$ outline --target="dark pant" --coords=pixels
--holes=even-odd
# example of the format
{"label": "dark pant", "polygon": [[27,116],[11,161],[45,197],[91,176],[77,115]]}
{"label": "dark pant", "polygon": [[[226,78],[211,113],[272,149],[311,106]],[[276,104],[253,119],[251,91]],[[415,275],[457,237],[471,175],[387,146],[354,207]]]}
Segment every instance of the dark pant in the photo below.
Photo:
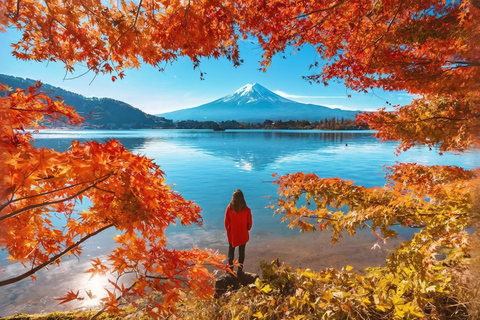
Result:
{"label": "dark pant", "polygon": [[[244,244],[239,246],[238,245],[239,251],[239,258],[238,260],[240,265],[243,267],[243,265],[245,258],[245,248],[246,244]],[[230,243],[229,246],[228,257],[229,265],[233,265],[234,255],[235,247],[233,247]]]}

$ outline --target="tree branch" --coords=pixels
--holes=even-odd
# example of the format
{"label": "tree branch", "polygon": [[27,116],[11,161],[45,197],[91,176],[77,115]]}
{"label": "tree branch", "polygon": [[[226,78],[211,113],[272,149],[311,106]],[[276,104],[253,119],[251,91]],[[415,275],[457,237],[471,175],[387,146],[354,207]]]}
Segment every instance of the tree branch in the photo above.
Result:
{"label": "tree branch", "polygon": [[[431,117],[422,119],[407,121],[388,121],[384,123],[393,124],[401,124],[412,123],[425,122],[435,120],[439,120],[458,121],[466,121],[469,119],[463,118],[456,118],[440,116],[433,116],[435,117]],[[474,116],[477,117],[479,116]]]}
{"label": "tree branch", "polygon": [[334,219],[329,217],[321,216],[323,217],[313,216],[304,217],[300,216],[300,218],[316,219],[328,220],[333,221],[339,221],[339,219]]}
{"label": "tree branch", "polygon": [[138,7],[138,8],[134,21],[134,23],[132,27],[133,29],[134,27],[135,29],[136,25],[140,11],[141,10],[142,2],[144,0],[140,0]]}
{"label": "tree branch", "polygon": [[[103,62],[107,62],[109,60],[114,46],[119,42],[122,37],[130,31],[135,29],[136,27],[137,20],[141,9],[142,3],[143,0],[140,0],[136,14],[133,24],[120,35],[113,43],[110,47],[109,52],[108,52],[106,57]],[[92,83],[95,78],[97,74],[97,71],[95,75],[95,76],[91,83],[90,84]]]}
{"label": "tree branch", "polygon": [[111,174],[109,174],[104,178],[97,182],[79,191],[73,195],[65,198],[54,201],[49,202],[45,202],[28,206],[27,207],[16,210],[4,216],[0,217],[0,221],[2,221],[15,216],[24,212],[30,210],[41,207],[59,203],[67,201],[73,199],[79,195],[96,186],[96,184],[100,183],[106,180]]}
{"label": "tree branch", "polygon": [[328,11],[334,9],[339,6],[346,2],[344,1],[346,0],[342,0],[331,6],[327,8],[315,10],[305,14],[291,18],[289,20],[306,18],[307,17],[313,14]]}
{"label": "tree branch", "polygon": [[101,188],[97,186],[94,186],[94,188],[107,193],[115,194],[115,192]]}
{"label": "tree branch", "polygon": [[18,20],[20,9],[20,0],[17,0],[16,7],[16,16],[15,16]]}
{"label": "tree branch", "polygon": [[41,269],[47,266],[63,256],[73,249],[77,247],[84,242],[90,238],[111,227],[115,224],[110,224],[105,226],[83,238],[74,244],[73,244],[60,253],[54,256],[47,261],[30,270],[19,276],[12,278],[6,280],[0,281],[0,287],[15,283],[28,277],[34,274]]}
{"label": "tree branch", "polygon": [[[61,188],[54,190],[34,195],[28,196],[22,198],[18,198],[11,200],[4,204],[0,206],[0,212],[7,206],[10,204],[15,202],[29,199],[59,192],[67,189],[75,187],[82,184],[94,182],[95,181],[109,176],[111,173],[108,174],[99,178],[88,181],[81,182]],[[94,185],[94,187],[100,190],[111,193],[115,193],[114,192],[102,189]]]}
{"label": "tree branch", "polygon": [[190,0],[188,0],[188,3],[185,9],[184,15],[185,29],[187,29],[188,25],[188,21],[187,16],[190,10],[190,4],[191,6]]}
{"label": "tree branch", "polygon": [[[96,319],[99,316],[105,312],[106,307],[104,307],[104,308],[96,313],[91,319],[92,320]],[[127,290],[127,292],[131,290],[135,285],[136,287],[137,282],[134,282]],[[122,297],[123,299],[124,294],[122,294],[117,297],[116,298],[117,303]]]}
{"label": "tree branch", "polygon": [[55,17],[53,10],[51,9],[48,2],[49,2],[49,0],[45,0],[45,4],[49,12],[52,17],[53,21],[54,20],[66,30],[68,30],[67,26],[65,25],[56,18]]}
{"label": "tree branch", "polygon": [[[478,61],[456,61],[446,60],[447,63],[463,65],[470,66],[480,66],[480,62]],[[480,0],[479,0],[479,4],[480,2]]]}
{"label": "tree branch", "polygon": [[399,5],[397,10],[394,16],[388,25],[388,26],[385,32],[371,44],[367,46],[363,49],[360,51],[362,52],[369,48],[370,47],[375,46],[376,48],[377,43],[389,32],[391,27],[393,23],[396,19],[399,13],[403,3],[403,0],[402,0]]}

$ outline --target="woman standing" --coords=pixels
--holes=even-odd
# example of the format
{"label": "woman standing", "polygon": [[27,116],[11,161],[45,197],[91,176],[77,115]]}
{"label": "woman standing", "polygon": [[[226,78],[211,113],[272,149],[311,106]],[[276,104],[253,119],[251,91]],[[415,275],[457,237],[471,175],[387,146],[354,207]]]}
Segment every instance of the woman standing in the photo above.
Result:
{"label": "woman standing", "polygon": [[252,226],[252,216],[250,208],[246,204],[242,191],[238,189],[233,192],[232,199],[226,209],[225,216],[225,226],[229,243],[228,260],[229,268],[233,269],[234,252],[236,247],[239,247],[239,265],[237,274],[243,274],[243,265],[245,258],[245,246],[249,239],[249,231]]}

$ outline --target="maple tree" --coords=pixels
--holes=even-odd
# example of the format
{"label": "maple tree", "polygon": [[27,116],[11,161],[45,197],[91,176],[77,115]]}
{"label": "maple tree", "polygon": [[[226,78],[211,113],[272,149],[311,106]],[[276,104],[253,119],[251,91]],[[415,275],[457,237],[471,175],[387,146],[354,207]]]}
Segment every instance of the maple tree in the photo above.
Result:
{"label": "maple tree", "polygon": [[[164,174],[152,160],[140,155],[133,154],[113,139],[103,144],[93,141],[82,143],[73,140],[69,151],[60,152],[32,146],[33,135],[23,129],[39,127],[38,122],[50,117],[49,121],[65,119],[74,124],[82,121],[73,108],[58,100],[54,100],[42,91],[39,83],[27,93],[20,89],[0,98],[2,121],[0,147],[2,156],[0,219],[0,244],[8,253],[12,261],[21,262],[27,269],[14,277],[0,280],[0,286],[7,286],[29,277],[34,280],[36,271],[54,264],[60,265],[63,256],[80,255],[82,243],[109,228],[115,228],[117,232],[115,239],[116,247],[109,255],[107,261],[92,258],[92,267],[87,273],[104,275],[113,273],[120,279],[126,275],[134,275],[132,284],[128,286],[110,281],[115,290],[102,299],[105,311],[118,312],[120,303],[144,296],[147,292],[156,291],[164,293],[162,303],[152,302],[159,314],[172,312],[181,291],[194,291],[198,297],[210,297],[212,293],[211,282],[212,276],[205,266],[212,265],[221,268],[223,257],[214,251],[194,249],[185,251],[168,249],[165,228],[180,221],[182,225],[201,224],[200,208],[194,203],[184,199],[165,183]],[[77,291],[69,291],[60,301],[65,302],[84,299],[86,295]],[[82,212],[75,210],[78,203],[88,201],[92,203]],[[8,87],[1,86],[6,94]]]}
{"label": "maple tree", "polygon": [[[241,63],[237,42],[241,39],[256,38],[264,51],[261,67],[266,71],[275,55],[288,50],[300,50],[303,45],[313,45],[322,61],[311,64],[313,74],[305,77],[309,82],[324,83],[338,79],[351,89],[363,92],[379,89],[395,91],[403,90],[415,96],[412,102],[404,106],[394,106],[394,112],[384,110],[362,114],[357,118],[378,131],[376,135],[379,139],[400,141],[397,152],[405,151],[417,144],[438,147],[440,152],[450,151],[459,152],[478,146],[480,103],[480,4],[478,0],[439,1],[429,0],[320,0],[269,1],[247,0],[147,0],[104,3],[98,0],[55,0],[41,1],[2,0],[0,26],[13,26],[22,31],[22,38],[13,45],[13,53],[18,59],[63,62],[67,72],[74,73],[77,63],[84,63],[92,73],[112,74],[112,80],[125,77],[124,70],[145,63],[161,69],[163,64],[187,55],[197,68],[202,57],[227,57],[235,66]],[[285,215],[285,220],[305,231],[332,229],[335,242],[343,229],[354,235],[357,229],[370,228],[381,240],[396,236],[394,225],[420,227],[419,231],[388,258],[387,267],[369,273],[367,283],[361,280],[350,282],[357,292],[368,292],[368,302],[362,302],[385,315],[395,317],[424,315],[433,295],[456,289],[448,284],[456,279],[453,266],[466,268],[470,237],[463,229],[473,224],[474,191],[478,186],[478,170],[411,164],[399,164],[387,169],[387,184],[380,188],[365,188],[340,179],[324,179],[299,173],[276,178],[281,198],[277,203],[277,212]],[[136,237],[126,225],[133,221],[146,228],[144,211],[167,214],[169,223],[179,212],[183,223],[199,223],[198,208],[186,200],[179,199],[165,186],[157,167],[147,160],[127,153],[115,140],[103,145],[92,143],[72,146],[72,151],[82,155],[82,161],[67,164],[67,156],[30,147],[31,135],[19,131],[41,119],[39,113],[28,112],[36,93],[32,91],[26,98],[24,112],[3,107],[1,113],[6,128],[2,147],[10,151],[2,160],[9,166],[1,185],[10,204],[2,213],[8,223],[22,218],[29,222],[22,236],[9,235],[11,241],[19,241],[19,246],[1,241],[21,260],[28,259],[36,265],[48,262],[48,256],[63,253],[53,242],[69,247],[74,240],[48,226],[46,207],[28,208],[36,201],[63,194],[65,200],[81,191],[95,199],[100,199],[123,215],[107,216],[107,220],[83,230],[70,221],[71,236],[81,239],[112,223],[118,228],[126,227],[124,235],[117,239],[123,249],[111,256],[119,271],[123,271],[122,257],[134,247],[141,251],[152,245],[151,238]],[[320,310],[354,315],[352,305],[339,302],[338,296],[350,290],[344,286],[333,298],[328,296]],[[43,100],[40,114],[56,117],[61,113],[74,122],[79,120],[68,109],[45,97],[36,96]],[[134,191],[137,183],[147,179],[170,201],[166,208],[151,207],[155,191]],[[48,206],[68,215],[71,211],[70,200]],[[1,101],[4,107],[23,94],[17,91]],[[85,223],[92,223],[100,216],[83,214]],[[22,204],[30,210],[18,215],[11,214]],[[97,260],[92,271],[104,272],[103,266]],[[169,256],[159,248],[157,258]],[[449,247],[441,260],[436,254]],[[189,253],[206,261],[201,252]],[[48,188],[57,188],[59,194],[51,194]],[[111,201],[112,191],[121,198]],[[126,191],[113,191],[109,185]],[[319,276],[299,274],[310,279]],[[32,259],[31,250],[39,255]],[[144,166],[133,166],[137,160]],[[195,275],[205,280],[204,273]],[[42,243],[42,250],[33,244]],[[161,230],[156,235],[162,240]]]}
{"label": "maple tree", "polygon": [[64,62],[67,72],[74,72],[76,63],[83,63],[88,67],[88,71],[107,73],[113,73],[112,80],[124,77],[123,69],[138,68],[142,62],[160,68],[167,62],[171,62],[182,56],[188,56],[197,67],[201,57],[214,57],[227,56],[236,65],[240,64],[237,42],[238,36],[233,28],[235,4],[226,0],[202,1],[191,1],[171,0],[159,1],[141,0],[137,3],[133,1],[113,1],[106,3],[99,0],[37,1],[18,1],[2,0],[8,20],[3,24],[10,24],[23,31],[22,39],[13,46],[13,53],[18,59],[57,61]]}

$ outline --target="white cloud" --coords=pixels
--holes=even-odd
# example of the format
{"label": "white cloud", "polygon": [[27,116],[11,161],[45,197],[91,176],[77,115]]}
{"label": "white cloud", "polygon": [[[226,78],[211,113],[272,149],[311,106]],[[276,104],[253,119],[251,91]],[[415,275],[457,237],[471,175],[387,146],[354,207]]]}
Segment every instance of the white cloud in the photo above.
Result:
{"label": "white cloud", "polygon": [[281,96],[285,98],[292,99],[342,99],[349,98],[345,95],[339,96],[309,96],[295,95],[289,94],[285,92],[278,90],[274,91],[272,91],[276,94]]}
{"label": "white cloud", "polygon": [[363,107],[365,106],[351,106],[337,105],[325,104],[321,104],[324,106],[334,109],[338,108],[338,109],[354,111],[375,111],[378,109],[374,107],[368,108]]}
{"label": "white cloud", "polygon": [[[352,93],[352,97],[348,97],[348,94],[342,95],[307,96],[290,94],[279,90],[273,91],[273,92],[285,98],[298,101],[296,102],[318,104],[324,106],[335,109],[336,108],[344,110],[359,111],[357,110],[366,111],[375,111],[381,106],[373,105],[369,102],[365,102],[364,96],[360,95],[360,96],[356,93]],[[343,99],[340,101],[338,100]]]}

